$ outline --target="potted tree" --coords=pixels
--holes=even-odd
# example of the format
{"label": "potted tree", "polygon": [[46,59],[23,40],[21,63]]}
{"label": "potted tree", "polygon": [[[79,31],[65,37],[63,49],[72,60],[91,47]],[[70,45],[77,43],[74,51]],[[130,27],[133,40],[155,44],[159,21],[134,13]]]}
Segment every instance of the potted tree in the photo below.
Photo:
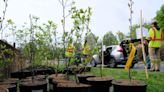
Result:
{"label": "potted tree", "polygon": [[[136,50],[136,48],[135,48],[133,43],[129,42],[130,44],[131,51],[128,57],[128,59],[126,63],[125,68],[129,73],[128,72],[129,78],[129,80],[125,79],[121,80],[116,80],[112,82],[112,83],[114,87],[114,92],[121,92],[119,91],[128,92],[138,92],[138,91],[142,92],[146,92],[147,85],[144,81],[138,80],[132,80],[131,75],[131,71],[130,67],[132,66],[132,61],[134,57]],[[143,27],[142,22],[142,10],[140,14],[141,15],[140,18],[141,18],[140,22],[141,36],[142,50],[144,61],[143,63],[145,64],[145,68],[146,77],[148,80],[148,75],[147,70],[146,63],[145,63],[146,59],[144,47],[143,42],[144,41],[143,34],[142,25]],[[130,11],[133,11],[132,10],[132,6],[134,2],[132,0],[128,0],[130,1],[128,4],[128,5],[130,9]],[[131,32],[132,30],[132,15],[129,20],[130,24],[131,24],[130,27]],[[131,12],[130,12],[131,16],[133,12]]]}
{"label": "potted tree", "polygon": [[[131,75],[131,71],[130,66],[131,68],[131,63],[130,63],[132,60],[136,50],[133,44],[130,45],[132,45],[132,49],[129,56],[128,60],[126,64],[125,69],[128,70],[129,74],[128,72],[129,78],[130,79],[115,80],[112,82],[114,88],[114,92],[121,92],[119,91],[128,92],[133,92],[131,91],[136,92],[141,91],[142,92],[146,92],[146,89],[147,85],[144,81],[138,80],[136,80],[132,79]],[[136,73],[138,72],[133,72]]]}
{"label": "potted tree", "polygon": [[25,80],[20,83],[20,91],[23,92],[39,91],[47,92],[47,81],[45,80],[36,80],[34,76],[34,68],[33,70],[36,56],[36,51],[35,53],[36,47],[34,44],[34,40],[35,42],[34,37],[35,37],[34,34],[35,36],[34,32],[34,28],[37,28],[36,24],[35,26],[33,25],[33,21],[32,21],[34,18],[35,22],[36,23],[37,23],[38,19],[37,17],[32,17],[30,14],[30,24],[31,22],[30,36],[31,40],[30,45],[30,60],[29,58],[31,65],[31,71],[32,75],[31,79],[29,79]]}
{"label": "potted tree", "polygon": [[[84,19],[83,22],[82,21],[82,16],[84,17],[86,17],[82,15],[84,14],[85,16],[85,14],[88,10],[87,9],[84,13],[84,10],[82,9],[78,10],[78,9],[75,8],[77,7],[72,7],[70,12],[72,13],[72,18],[74,21],[74,26],[70,33],[69,35],[69,33],[65,33],[64,38],[66,38],[68,43],[66,44],[69,46],[67,46],[65,54],[68,59],[67,63],[66,70],[67,80],[62,80],[58,81],[56,80],[52,81],[57,83],[57,86],[56,91],[59,92],[78,92],[76,91],[81,92],[90,92],[91,88],[91,86],[86,84],[82,84],[78,82],[76,74],[77,74],[79,70],[79,65],[78,67],[79,62],[79,59],[78,59],[73,55],[76,54],[74,44],[72,43],[77,43],[77,40],[73,40],[73,38],[79,39],[78,38],[82,37],[81,35],[83,32],[84,28],[84,24],[81,24],[84,23]],[[75,79],[77,81],[73,81],[69,79],[69,72],[70,70],[73,75],[74,73]],[[64,5],[66,4],[64,3],[63,3]],[[75,38],[74,36],[75,34]]]}
{"label": "potted tree", "polygon": [[100,92],[101,91],[106,92],[110,92],[110,88],[112,85],[112,83],[113,77],[109,76],[103,76],[103,67],[104,63],[103,65],[104,57],[103,59],[104,55],[103,57],[104,46],[102,41],[102,50],[101,48],[102,52],[101,50],[102,54],[101,53],[102,57],[101,55],[102,59],[101,62],[102,60],[102,64],[100,68],[100,76],[93,77],[87,78],[88,83],[92,85],[92,90],[95,92]]}
{"label": "potted tree", "polygon": [[4,40],[3,35],[3,31],[7,28],[8,28],[9,25],[12,25],[12,22],[9,20],[8,20],[6,25],[4,27],[3,23],[5,22],[5,17],[7,9],[8,4],[8,0],[5,0],[3,4],[4,4],[4,8],[3,13],[0,19],[0,30],[1,34],[0,47],[0,70],[3,78],[2,79],[0,82],[0,91],[4,92],[8,90],[8,91],[12,92],[16,92],[16,80],[12,79],[8,79],[10,75],[10,69],[9,71],[10,65],[12,62],[15,54],[14,52],[15,48],[13,47]]}

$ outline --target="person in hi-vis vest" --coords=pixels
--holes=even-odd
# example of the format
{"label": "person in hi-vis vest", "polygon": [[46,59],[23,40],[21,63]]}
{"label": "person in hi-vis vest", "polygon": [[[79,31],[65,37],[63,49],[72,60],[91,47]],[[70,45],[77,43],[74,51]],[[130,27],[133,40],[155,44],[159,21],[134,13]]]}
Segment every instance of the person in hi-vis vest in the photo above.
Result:
{"label": "person in hi-vis vest", "polygon": [[150,41],[148,45],[149,49],[149,54],[152,65],[151,69],[149,70],[152,71],[160,71],[160,60],[161,62],[160,58],[160,54],[161,40],[162,40],[161,37],[161,32],[159,27],[157,23],[158,22],[152,22],[151,27],[149,30],[150,39],[149,37],[149,39]]}

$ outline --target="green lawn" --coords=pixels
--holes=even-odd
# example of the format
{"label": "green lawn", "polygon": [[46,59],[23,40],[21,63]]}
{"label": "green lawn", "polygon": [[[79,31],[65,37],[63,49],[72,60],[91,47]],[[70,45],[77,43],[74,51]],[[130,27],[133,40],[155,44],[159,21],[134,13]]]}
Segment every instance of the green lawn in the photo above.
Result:
{"label": "green lawn", "polygon": [[[164,72],[148,72],[149,76],[149,79],[146,79],[145,71],[143,70],[131,70],[132,79],[141,80],[145,81],[147,85],[147,92],[164,92]],[[123,69],[118,69],[104,68],[102,72],[103,76],[112,76],[115,80],[120,79],[128,79],[128,72]],[[87,73],[93,74],[97,76],[101,76],[100,72],[100,68],[93,68],[90,70],[92,71]]]}

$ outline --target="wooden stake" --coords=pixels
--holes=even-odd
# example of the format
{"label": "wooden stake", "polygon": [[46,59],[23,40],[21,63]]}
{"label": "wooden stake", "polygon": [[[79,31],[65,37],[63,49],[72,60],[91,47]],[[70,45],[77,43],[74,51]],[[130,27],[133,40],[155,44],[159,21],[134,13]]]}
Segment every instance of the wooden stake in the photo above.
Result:
{"label": "wooden stake", "polygon": [[146,78],[148,79],[148,72],[146,64],[146,57],[144,45],[144,41],[143,34],[142,21],[142,9],[140,12],[140,27],[141,33],[141,37],[142,51],[143,56],[144,62],[143,60],[145,67]]}
{"label": "wooden stake", "polygon": [[102,63],[101,67],[103,70],[104,62],[104,51],[103,40],[102,41]]}

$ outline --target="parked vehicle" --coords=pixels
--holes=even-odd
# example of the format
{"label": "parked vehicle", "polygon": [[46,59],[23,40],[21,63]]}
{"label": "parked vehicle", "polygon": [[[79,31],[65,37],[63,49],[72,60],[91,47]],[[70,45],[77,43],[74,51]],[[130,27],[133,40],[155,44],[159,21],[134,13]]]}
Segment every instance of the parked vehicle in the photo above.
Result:
{"label": "parked vehicle", "polygon": [[[106,46],[106,48],[104,52],[103,51],[104,55],[104,64],[108,66],[109,67],[117,67],[117,65],[125,65],[128,59],[128,56],[131,50],[130,46],[129,48],[129,43],[132,42],[132,43],[140,41],[140,39],[127,39],[123,40],[119,45],[114,45]],[[95,55],[94,54],[91,62],[92,67],[93,66],[96,66],[97,64],[101,64],[101,54],[102,56],[101,51],[99,54]],[[136,53],[132,62],[132,66],[130,67],[133,67],[138,61],[137,55]]]}

